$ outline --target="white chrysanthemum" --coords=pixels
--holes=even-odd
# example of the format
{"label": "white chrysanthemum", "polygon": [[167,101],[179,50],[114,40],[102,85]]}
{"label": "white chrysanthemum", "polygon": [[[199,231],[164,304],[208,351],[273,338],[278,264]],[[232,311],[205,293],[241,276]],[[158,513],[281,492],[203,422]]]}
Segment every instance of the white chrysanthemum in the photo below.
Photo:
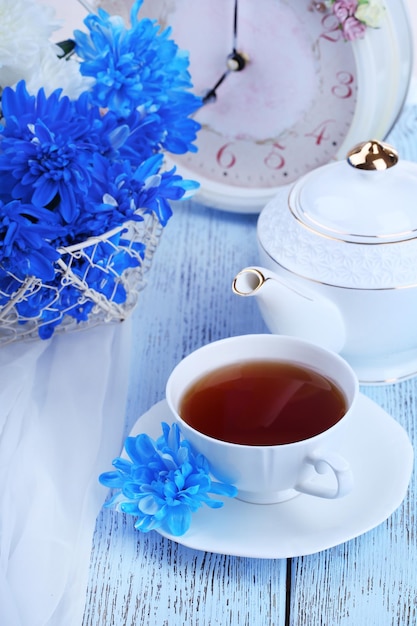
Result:
{"label": "white chrysanthemum", "polygon": [[54,18],[54,10],[50,7],[39,4],[33,0],[0,0],[0,87],[15,84],[18,80],[27,78],[38,63],[40,50],[50,45],[50,38],[53,32],[62,26],[62,22]]}
{"label": "white chrysanthemum", "polygon": [[381,26],[382,21],[385,9],[380,0],[369,0],[366,2],[360,3],[354,14],[355,18],[368,26],[373,28],[377,28]]}
{"label": "white chrysanthemum", "polygon": [[67,96],[71,99],[77,99],[83,91],[89,90],[96,81],[92,78],[82,76],[79,70],[79,63],[74,57],[67,60],[57,58],[58,54],[63,52],[56,46],[51,44],[48,48],[43,49],[40,53],[38,65],[26,79],[26,85],[29,93],[36,94],[41,87],[43,87],[48,97],[55,89],[62,88],[63,94]]}

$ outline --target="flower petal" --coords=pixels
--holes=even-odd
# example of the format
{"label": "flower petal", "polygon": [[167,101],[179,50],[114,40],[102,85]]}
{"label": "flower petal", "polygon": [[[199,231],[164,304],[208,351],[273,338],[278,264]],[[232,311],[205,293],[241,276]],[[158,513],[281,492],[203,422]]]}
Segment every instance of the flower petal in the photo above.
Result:
{"label": "flower petal", "polygon": [[189,530],[191,523],[191,511],[187,506],[181,505],[174,508],[171,508],[169,512],[166,516],[162,525],[163,529],[174,536],[181,536]]}
{"label": "flower petal", "polygon": [[161,507],[152,495],[147,496],[142,498],[138,501],[138,507],[141,512],[147,515],[155,515],[159,511]]}

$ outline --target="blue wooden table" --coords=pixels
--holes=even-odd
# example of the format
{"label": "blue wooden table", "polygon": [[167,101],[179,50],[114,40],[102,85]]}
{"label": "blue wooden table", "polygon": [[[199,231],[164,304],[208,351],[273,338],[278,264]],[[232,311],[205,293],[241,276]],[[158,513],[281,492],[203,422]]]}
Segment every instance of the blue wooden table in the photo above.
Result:
{"label": "blue wooden table", "polygon": [[[94,538],[83,626],[173,626],[185,624],[189,626],[408,626],[417,624],[417,506],[416,477],[413,471],[407,496],[401,506],[382,524],[355,539],[309,556],[286,559],[262,559],[228,556],[188,548],[164,538],[155,531],[145,534],[134,531],[134,519],[104,508],[98,518]],[[243,266],[258,263],[256,240],[256,216],[224,213],[189,202],[177,205],[155,256],[146,288],[133,315],[133,355],[130,370],[130,388],[126,414],[125,435],[142,414],[163,398],[166,380],[173,366],[190,351],[208,342],[231,335],[267,331],[254,299],[242,300],[231,292],[232,278]],[[417,378],[393,385],[362,388],[362,392],[378,403],[406,429],[412,442],[417,440]],[[388,140],[400,151],[400,158],[417,161],[417,107],[408,105]]]}

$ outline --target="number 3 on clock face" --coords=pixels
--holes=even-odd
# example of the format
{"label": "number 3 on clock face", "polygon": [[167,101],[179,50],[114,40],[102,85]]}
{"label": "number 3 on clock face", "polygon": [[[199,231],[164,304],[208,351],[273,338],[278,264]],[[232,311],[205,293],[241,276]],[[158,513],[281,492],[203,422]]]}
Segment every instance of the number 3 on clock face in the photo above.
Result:
{"label": "number 3 on clock face", "polygon": [[[202,126],[197,139],[198,152],[174,157],[173,161],[184,176],[200,181],[201,187],[197,200],[214,207],[243,212],[257,212],[282,186],[290,183],[309,171],[345,154],[355,142],[368,139],[368,135],[355,134],[355,121],[358,116],[358,80],[366,81],[366,70],[357,68],[362,42],[350,43],[344,40],[336,18],[322,3],[309,0],[169,0],[145,0],[141,14],[158,19],[163,27],[171,26],[174,40],[190,54],[190,70],[196,95],[211,95],[195,116]],[[361,133],[372,129],[373,104],[368,100],[368,121],[357,120],[357,130]],[[236,72],[236,52],[243,65]]]}

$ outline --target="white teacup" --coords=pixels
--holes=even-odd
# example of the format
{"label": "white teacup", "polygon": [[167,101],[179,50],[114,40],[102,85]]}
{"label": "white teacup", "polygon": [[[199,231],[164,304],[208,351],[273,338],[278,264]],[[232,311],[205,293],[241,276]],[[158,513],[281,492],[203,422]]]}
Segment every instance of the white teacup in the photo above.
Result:
{"label": "white teacup", "polygon": [[[184,437],[208,460],[213,476],[221,481],[234,484],[238,490],[238,499],[260,504],[282,502],[302,493],[325,498],[340,498],[349,493],[353,486],[353,478],[349,463],[338,451],[349,425],[359,391],[359,385],[355,373],[346,361],[338,355],[307,341],[293,337],[265,334],[256,334],[231,337],[205,345],[185,357],[174,369],[168,379],[166,389],[167,401]],[[338,421],[318,434],[292,442],[269,445],[258,445],[235,443],[204,434],[186,422],[181,415],[181,403],[192,385],[212,372],[233,364],[256,361],[277,361],[301,367],[317,373],[333,383],[344,399],[344,405]],[[254,411],[253,416],[254,423],[263,418]]]}

